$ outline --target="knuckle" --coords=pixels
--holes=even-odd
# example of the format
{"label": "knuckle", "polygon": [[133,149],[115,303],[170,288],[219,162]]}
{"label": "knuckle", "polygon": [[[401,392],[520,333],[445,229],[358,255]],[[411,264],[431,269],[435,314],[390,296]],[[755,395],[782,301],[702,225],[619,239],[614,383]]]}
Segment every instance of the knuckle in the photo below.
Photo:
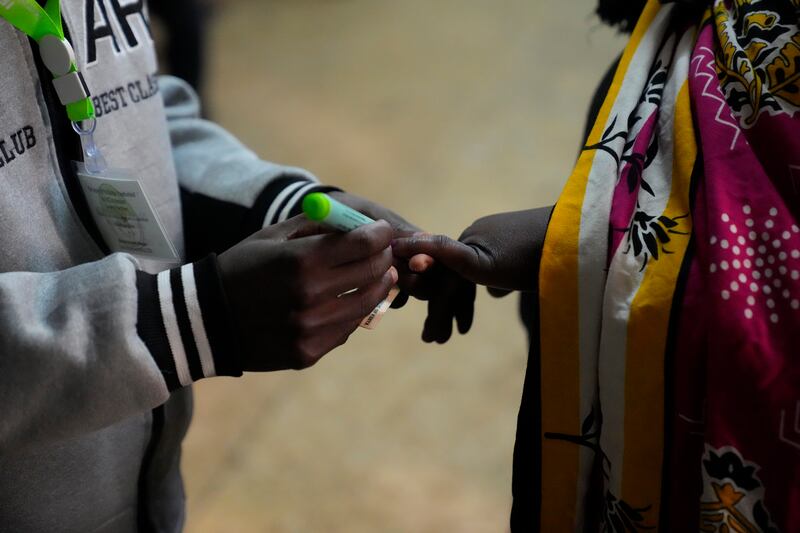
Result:
{"label": "knuckle", "polygon": [[299,360],[301,368],[309,368],[313,366],[320,359],[316,352],[307,348],[302,348],[299,354],[300,360]]}
{"label": "knuckle", "polygon": [[304,251],[295,254],[295,267],[298,274],[305,276],[309,275],[313,270],[315,263],[315,258],[313,254],[308,251]]}
{"label": "knuckle", "polygon": [[299,271],[301,267],[301,256],[296,250],[285,247],[278,255],[276,259],[276,263],[280,271],[291,274]]}
{"label": "knuckle", "polygon": [[450,239],[445,235],[437,234],[432,237],[432,242],[437,248],[441,248],[445,247],[450,243]]}
{"label": "knuckle", "polygon": [[300,370],[308,368],[314,365],[318,361],[319,357],[315,350],[311,349],[307,343],[300,342],[296,344],[293,350],[293,368],[296,370]]}
{"label": "knuckle", "polygon": [[361,250],[374,250],[377,240],[373,232],[367,231],[360,231],[355,236],[355,243],[357,247]]}
{"label": "knuckle", "polygon": [[477,256],[477,264],[485,271],[494,271],[497,267],[497,256],[493,248],[482,243],[474,243],[469,245]]}
{"label": "knuckle", "polygon": [[359,316],[365,317],[373,311],[374,305],[372,305],[373,299],[373,291],[368,291],[361,296],[358,300],[358,304]]}
{"label": "knuckle", "polygon": [[310,285],[300,282],[296,288],[296,297],[297,305],[303,308],[307,308],[311,306],[315,300],[316,292]]}
{"label": "knuckle", "polygon": [[267,226],[260,229],[250,235],[245,241],[252,240],[252,241],[267,240],[271,239],[272,235],[271,226]]}
{"label": "knuckle", "polygon": [[373,311],[376,306],[385,298],[389,291],[392,281],[390,275],[387,273],[381,280],[362,295],[359,299],[359,310],[360,316],[366,316]]}
{"label": "knuckle", "polygon": [[305,314],[301,311],[292,311],[287,315],[286,326],[286,333],[295,339],[301,338],[305,335],[307,328]]}
{"label": "knuckle", "polygon": [[[345,344],[349,338],[350,334],[351,333],[348,333],[344,334],[336,340],[334,348],[339,347]],[[354,327],[358,327],[357,325]]]}
{"label": "knuckle", "polygon": [[314,331],[319,327],[319,323],[318,319],[313,313],[308,310],[297,310],[290,312],[287,323],[288,333],[298,341],[312,336]]}
{"label": "knuckle", "polygon": [[381,269],[381,263],[380,259],[373,256],[368,260],[367,265],[367,269],[369,276],[369,280],[374,280],[379,279],[383,272],[385,271]]}
{"label": "knuckle", "polygon": [[290,291],[292,302],[292,306],[297,309],[305,309],[313,305],[316,300],[317,294],[317,290],[314,284],[310,282],[301,276],[297,276],[292,279],[290,283]]}
{"label": "knuckle", "polygon": [[385,248],[380,256],[379,264],[382,271],[383,272],[387,271],[394,263],[394,255],[391,248]]}

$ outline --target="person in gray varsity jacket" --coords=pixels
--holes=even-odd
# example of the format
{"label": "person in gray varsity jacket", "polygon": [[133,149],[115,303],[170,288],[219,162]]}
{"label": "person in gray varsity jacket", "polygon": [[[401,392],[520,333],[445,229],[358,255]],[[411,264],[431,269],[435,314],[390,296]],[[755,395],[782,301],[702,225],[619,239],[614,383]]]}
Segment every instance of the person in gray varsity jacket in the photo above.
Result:
{"label": "person in gray varsity jacket", "polygon": [[[0,292],[0,532],[180,532],[184,522],[184,495],[179,470],[180,446],[191,416],[191,383],[203,378],[309,366],[348,338],[364,315],[383,299],[397,279],[390,244],[394,235],[415,229],[384,208],[321,184],[306,171],[262,161],[219,126],[199,118],[197,98],[187,84],[174,78],[156,76],[156,58],[143,1],[122,3],[118,0],[62,0],[63,23],[97,111],[96,139],[110,166],[135,170],[184,266],[175,268],[107,250],[70,163],[81,158],[81,149],[33,41],[0,18]],[[320,189],[382,221],[347,234],[325,234],[298,215],[303,195]],[[360,290],[340,298],[336,296],[354,287]]]}

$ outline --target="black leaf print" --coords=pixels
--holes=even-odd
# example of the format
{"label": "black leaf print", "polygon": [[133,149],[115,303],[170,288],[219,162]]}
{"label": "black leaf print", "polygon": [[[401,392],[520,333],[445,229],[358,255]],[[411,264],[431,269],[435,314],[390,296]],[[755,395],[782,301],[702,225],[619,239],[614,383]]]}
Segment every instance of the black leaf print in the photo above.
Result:
{"label": "black leaf print", "polygon": [[745,464],[740,456],[733,452],[726,452],[718,455],[712,451],[709,454],[709,459],[703,460],[703,465],[708,473],[718,479],[723,479],[727,478],[732,480],[740,487],[747,490],[754,490],[761,486],[758,480],[755,476],[755,468]]}
{"label": "black leaf print", "polygon": [[615,116],[612,121],[611,123],[606,129],[602,136],[603,140],[604,139],[608,138],[613,130],[616,123],[618,117],[616,116]]}
{"label": "black leaf print", "polygon": [[636,113],[632,113],[628,118],[627,123],[627,129],[628,131],[632,131],[632,130],[635,125],[640,119],[640,118]]}
{"label": "black leaf print", "polygon": [[659,58],[655,63],[650,70],[648,82],[642,95],[640,98],[640,102],[646,101],[651,104],[657,105],[660,103],[662,94],[667,78],[667,70],[666,66],[662,66],[662,62]]}
{"label": "black leaf print", "polygon": [[645,156],[639,153],[634,153],[622,156],[622,161],[629,163],[627,178],[626,182],[628,187],[628,191],[631,195],[636,189],[637,185],[640,185],[642,189],[652,196],[656,196],[651,186],[643,179],[643,170],[647,165],[645,160]]}
{"label": "black leaf print", "polygon": [[[629,532],[627,531],[635,532],[636,530],[636,526],[626,514],[621,514],[620,517],[623,521],[625,525],[625,529],[622,531]],[[620,508],[624,502],[620,501]]]}
{"label": "black leaf print", "polygon": [[654,529],[654,527],[645,524],[645,520],[644,513],[650,510],[652,506],[648,506],[641,508],[634,508],[626,502],[617,498],[610,491],[606,491],[606,495],[604,505],[602,512],[602,529],[603,533],[637,533]]}
{"label": "black leaf print", "polygon": [[584,420],[582,424],[581,431],[583,435],[589,434],[594,425],[595,420],[595,416],[594,409],[592,409]]}
{"label": "black leaf print", "polygon": [[659,148],[657,135],[654,135],[648,147],[645,158],[644,168],[648,168],[655,158]]}
{"label": "black leaf print", "polygon": [[544,432],[544,438],[554,440],[572,443],[586,448],[595,452],[602,462],[603,468],[603,474],[607,479],[608,472],[606,467],[610,467],[610,462],[607,456],[600,447],[599,441],[603,418],[601,409],[594,405],[581,424],[581,435],[575,435],[562,433],[548,432]]}
{"label": "black leaf print", "polygon": [[622,500],[619,500],[619,504],[620,509],[624,511],[624,515],[637,522],[643,520],[644,517],[640,511],[631,507],[629,504]]}
{"label": "black leaf print", "polygon": [[775,49],[775,47],[766,47],[759,52],[758,52],[755,58],[751,60],[752,64],[760,64],[764,62],[772,53]]}
{"label": "black leaf print", "polygon": [[614,116],[611,122],[604,132],[600,141],[594,144],[584,146],[582,150],[584,151],[593,150],[599,150],[611,155],[618,167],[620,161],[618,152],[610,146],[612,142],[619,138],[624,138],[628,135],[626,131],[620,131],[616,133],[612,133],[617,121],[618,116]]}
{"label": "black leaf print", "polygon": [[633,246],[634,256],[640,255],[642,248],[642,244],[641,240],[639,236],[639,231],[635,232],[632,232],[632,240]]}
{"label": "black leaf print", "polygon": [[612,527],[611,531],[615,533],[617,532],[622,533],[627,532],[621,519],[618,515],[614,514],[609,517],[611,522],[611,527]]}
{"label": "black leaf print", "polygon": [[675,227],[679,224],[678,223],[668,217],[664,216],[660,216],[658,220],[664,226],[669,229]]}
{"label": "black leaf print", "polygon": [[660,224],[652,224],[651,227],[658,239],[662,244],[666,244],[671,240],[666,231],[662,228]]}
{"label": "black leaf print", "polygon": [[632,194],[635,190],[638,182],[637,176],[635,172],[635,168],[632,167],[629,171],[627,176],[627,180],[628,192]]}
{"label": "black leaf print", "polygon": [[[600,530],[604,533],[640,533],[654,529],[645,522],[645,513],[651,510],[651,505],[637,508],[618,498],[608,490],[605,490],[601,510],[601,526]],[[576,435],[548,432],[544,433],[544,438],[575,444],[586,448],[594,452],[602,465],[602,474],[607,484],[610,474],[611,462],[599,444],[600,430],[602,423],[602,410],[594,405],[581,424],[581,435]]]}
{"label": "black leaf print", "polygon": [[654,86],[665,84],[667,79],[667,74],[666,70],[661,70],[655,74],[651,80],[650,84]]}
{"label": "black leaf print", "polygon": [[649,222],[653,219],[653,216],[648,215],[643,211],[638,211],[634,216],[634,221],[638,222],[638,223],[642,230],[646,230]]}
{"label": "black leaf print", "polygon": [[[775,99],[771,97],[764,97],[763,99],[762,108],[768,108],[772,109],[776,111],[781,111],[781,106]],[[792,88],[792,92],[796,92],[798,88],[794,87]]]}
{"label": "black leaf print", "polygon": [[[637,257],[642,256],[642,265],[640,271],[643,271],[650,259],[658,260],[661,254],[670,254],[674,253],[664,246],[673,240],[668,234],[683,235],[688,235],[688,232],[675,230],[679,224],[678,220],[687,218],[688,214],[672,218],[662,215],[657,218],[644,212],[637,203],[635,214],[627,228],[612,228],[627,233],[626,241],[629,246],[622,253],[632,252]],[[643,180],[642,187],[646,187]]]}
{"label": "black leaf print", "polygon": [[753,508],[753,516],[756,523],[764,533],[778,533],[777,529],[773,527],[768,513],[764,507],[762,501],[758,500]]}
{"label": "black leaf print", "polygon": [[644,233],[643,238],[649,252],[652,257],[657,260],[659,251],[658,244],[655,238],[652,233]]}
{"label": "black leaf print", "polygon": [[745,91],[734,87],[730,89],[729,95],[727,99],[731,106],[735,109],[741,109],[750,104],[749,94]]}

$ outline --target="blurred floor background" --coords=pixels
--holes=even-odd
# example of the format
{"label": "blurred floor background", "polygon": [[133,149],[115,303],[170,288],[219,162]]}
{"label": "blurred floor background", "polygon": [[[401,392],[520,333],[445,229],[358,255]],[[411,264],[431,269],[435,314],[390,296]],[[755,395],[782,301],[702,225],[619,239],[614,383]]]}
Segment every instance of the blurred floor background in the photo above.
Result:
{"label": "blurred floor background", "polygon": [[[592,0],[219,0],[212,20],[207,93],[212,116],[265,158],[310,169],[324,181],[386,204],[427,230],[456,236],[479,215],[552,204],[569,172],[579,144],[586,108],[596,83],[624,45],[624,39],[597,22]],[[494,300],[480,293],[473,332],[441,346],[424,345],[419,338],[426,307],[418,301],[388,315],[374,332],[358,331],[346,345],[309,370],[204,381],[197,385],[195,417],[184,448],[183,467],[188,496],[188,532],[418,533],[507,532],[515,422],[528,350],[516,313],[516,297]]]}

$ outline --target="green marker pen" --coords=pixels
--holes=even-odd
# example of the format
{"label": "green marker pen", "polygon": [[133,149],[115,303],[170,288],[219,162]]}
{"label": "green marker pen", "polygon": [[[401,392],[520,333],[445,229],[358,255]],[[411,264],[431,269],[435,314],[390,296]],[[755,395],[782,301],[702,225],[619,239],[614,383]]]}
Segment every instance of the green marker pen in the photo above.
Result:
{"label": "green marker pen", "polygon": [[[302,208],[307,218],[313,221],[321,223],[339,231],[348,232],[362,226],[375,222],[373,219],[341,203],[324,193],[315,192],[307,195],[302,202]],[[365,329],[374,329],[382,316],[388,309],[399,292],[398,287],[393,287],[386,299],[379,304],[360,324]]]}
{"label": "green marker pen", "polygon": [[324,193],[315,192],[307,195],[302,202],[303,211],[310,220],[324,224],[334,229],[344,232],[349,232],[361,226],[376,222],[363,214],[341,203]]}

